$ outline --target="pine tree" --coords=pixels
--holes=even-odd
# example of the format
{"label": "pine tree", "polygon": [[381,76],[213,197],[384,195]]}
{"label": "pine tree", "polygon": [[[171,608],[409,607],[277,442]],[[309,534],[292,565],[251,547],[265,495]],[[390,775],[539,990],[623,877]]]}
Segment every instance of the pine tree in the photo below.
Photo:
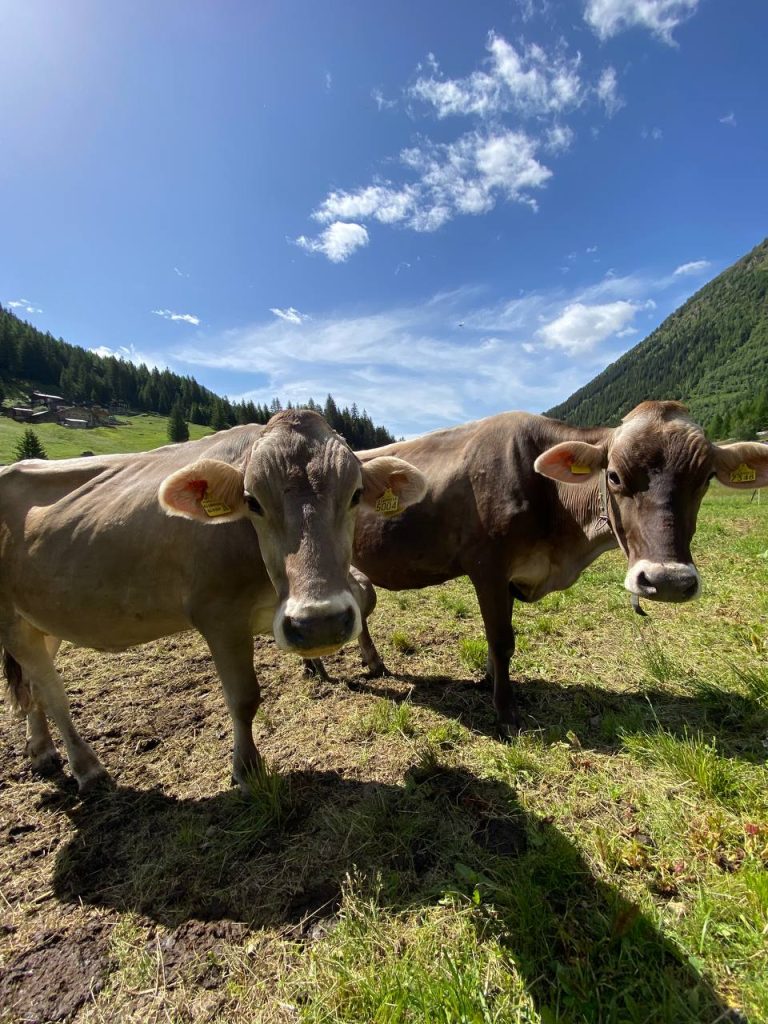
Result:
{"label": "pine tree", "polygon": [[15,462],[25,459],[47,459],[47,455],[43,446],[37,435],[33,429],[27,428],[19,440],[13,452]]}
{"label": "pine tree", "polygon": [[172,443],[176,443],[188,441],[190,436],[189,429],[181,403],[177,402],[172,406],[168,422],[168,438]]}

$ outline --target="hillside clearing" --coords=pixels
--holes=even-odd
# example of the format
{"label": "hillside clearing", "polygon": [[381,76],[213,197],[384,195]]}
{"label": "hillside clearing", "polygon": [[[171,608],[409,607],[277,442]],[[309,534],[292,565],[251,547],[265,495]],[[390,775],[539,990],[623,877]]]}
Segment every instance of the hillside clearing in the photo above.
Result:
{"label": "hillside clearing", "polygon": [[[86,450],[96,455],[117,453],[146,451],[170,443],[168,439],[168,417],[145,413],[121,415],[117,417],[119,425],[114,427],[98,427],[90,429],[72,429],[53,423],[36,424],[33,428],[41,441],[49,458],[58,459],[80,456]],[[14,450],[25,430],[29,428],[30,424],[17,422],[6,417],[0,417],[0,464],[6,464],[14,461]],[[190,440],[194,440],[212,433],[211,428],[189,423]]]}
{"label": "hillside clearing", "polygon": [[115,789],[81,802],[69,777],[35,780],[23,762],[23,728],[5,715],[0,780],[1,859],[0,1020],[102,1022],[440,1022],[758,1022],[768,1019],[768,771],[768,503],[714,487],[703,505],[695,545],[705,596],[688,606],[647,606],[648,620],[635,617],[621,585],[625,565],[617,553],[600,559],[571,590],[514,610],[519,642],[512,670],[520,681],[526,731],[508,745],[497,742],[490,694],[477,683],[483,633],[473,591],[465,580],[431,590],[381,595],[370,627],[393,677],[368,681],[353,646],[327,662],[331,683],[303,678],[297,659],[279,655],[269,639],[256,640],[256,659],[264,695],[255,733],[269,766],[247,799],[228,788],[230,725],[209,654],[198,635],[187,634],[114,656],[66,647],[60,659],[77,721],[115,779]]}

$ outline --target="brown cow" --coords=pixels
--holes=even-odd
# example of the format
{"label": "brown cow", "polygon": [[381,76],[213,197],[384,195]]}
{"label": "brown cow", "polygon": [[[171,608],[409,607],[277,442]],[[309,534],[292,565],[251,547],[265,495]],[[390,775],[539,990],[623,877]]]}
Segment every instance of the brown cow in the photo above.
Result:
{"label": "brown cow", "polygon": [[426,486],[422,474],[394,456],[368,460],[364,466],[318,414],[307,411],[287,411],[274,416],[266,426],[243,426],[198,440],[145,453],[58,461],[27,460],[0,471],[0,642],[5,649],[12,694],[27,717],[27,753],[40,771],[58,761],[45,716],[51,716],[64,739],[71,768],[82,790],[104,776],[104,769],[72,723],[62,682],[52,660],[61,640],[113,652],[195,627],[209,644],[234,725],[234,777],[242,786],[259,760],[252,736],[252,721],[260,700],[253,664],[253,633],[273,632],[280,648],[310,657],[333,652],[360,632],[359,587],[349,573],[357,504],[374,505],[383,492],[395,491],[405,506],[420,499]]}
{"label": "brown cow", "polygon": [[578,428],[538,415],[507,413],[358,454],[363,463],[386,455],[402,457],[423,471],[429,483],[427,495],[420,504],[390,519],[364,514],[358,518],[353,561],[375,584],[393,590],[420,588],[467,575],[475,587],[489,645],[488,673],[494,684],[494,702],[502,728],[516,727],[519,719],[508,667],[515,643],[511,620],[514,599],[530,602],[572,585],[584,569],[602,553],[619,545],[630,562],[624,585],[634,599],[686,602],[699,594],[700,582],[690,551],[699,505],[713,475],[728,487],[753,488],[768,484],[768,448],[760,443],[714,446],[677,402],[644,402],[626,416],[619,428]]}

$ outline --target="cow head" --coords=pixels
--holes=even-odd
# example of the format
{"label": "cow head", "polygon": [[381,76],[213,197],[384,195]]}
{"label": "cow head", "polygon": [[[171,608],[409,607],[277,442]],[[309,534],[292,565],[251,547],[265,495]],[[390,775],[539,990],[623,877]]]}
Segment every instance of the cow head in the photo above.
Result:
{"label": "cow head", "polygon": [[571,484],[595,483],[602,476],[608,522],[630,562],[624,585],[633,595],[651,600],[683,602],[699,595],[699,576],[691,556],[690,546],[701,501],[713,476],[727,487],[754,488],[768,485],[768,446],[750,441],[721,447],[708,441],[702,429],[689,419],[685,407],[675,402],[644,402],[633,410],[601,445],[571,440],[548,449],[537,458],[533,468],[547,477]]}
{"label": "cow head", "polygon": [[242,468],[214,459],[203,459],[171,475],[160,485],[159,502],[168,514],[180,516],[208,525],[219,525],[249,518],[257,533],[262,556],[279,601],[272,628],[279,647],[309,657],[332,653],[361,632],[360,613],[348,582],[355,517],[358,504],[401,509],[422,499],[426,490],[426,480],[418,470],[396,457],[379,457],[363,466],[341,437],[316,412],[288,410],[273,416],[254,444]]}

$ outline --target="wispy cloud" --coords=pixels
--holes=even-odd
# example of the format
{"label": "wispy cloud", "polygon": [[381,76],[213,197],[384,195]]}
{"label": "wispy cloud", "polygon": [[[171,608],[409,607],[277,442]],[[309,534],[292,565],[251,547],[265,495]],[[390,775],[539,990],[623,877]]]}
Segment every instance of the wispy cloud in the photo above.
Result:
{"label": "wispy cloud", "polygon": [[184,278],[189,278],[189,274],[184,272],[178,267],[174,265],[173,269],[174,273],[179,277]]}
{"label": "wispy cloud", "polygon": [[581,105],[585,101],[587,88],[580,74],[581,56],[569,57],[562,48],[549,52],[535,43],[518,49],[496,33],[490,32],[487,44],[488,54],[487,69],[474,71],[467,77],[455,79],[439,77],[437,72],[431,76],[419,78],[409,90],[410,97],[431,107],[439,118],[458,115],[477,115],[484,117],[510,111],[529,117],[564,113]]}
{"label": "wispy cloud", "polygon": [[703,259],[688,262],[677,267],[673,272],[675,276],[689,275],[696,274],[708,269],[711,265],[710,261]]}
{"label": "wispy cloud", "polygon": [[371,91],[371,96],[376,104],[379,111],[386,110],[390,110],[396,108],[398,104],[397,100],[386,98],[383,92],[380,88],[376,88]]}
{"label": "wispy cloud", "polygon": [[345,405],[355,402],[397,433],[411,434],[510,408],[541,410],[555,404],[621,354],[641,330],[649,329],[657,301],[678,297],[682,278],[670,272],[664,275],[632,274],[602,278],[583,288],[555,287],[488,304],[481,289],[466,287],[409,305],[374,310],[320,314],[298,322],[271,314],[270,319],[178,346],[173,354],[174,363],[235,371],[254,386],[243,385],[243,394],[262,400],[267,393],[300,403],[330,393]]}
{"label": "wispy cloud", "polygon": [[295,244],[307,252],[324,254],[331,261],[337,263],[345,262],[357,249],[368,245],[369,239],[368,231],[364,226],[357,223],[346,223],[339,221],[334,221],[320,236],[313,238],[302,235],[295,239]]}
{"label": "wispy cloud", "polygon": [[188,313],[177,313],[167,309],[155,309],[150,312],[156,315],[171,321],[177,321],[184,322],[196,326],[202,322],[198,316]]}
{"label": "wispy cloud", "polygon": [[326,71],[324,77],[324,82],[326,91],[331,91],[333,84],[333,79],[332,75],[330,71]]}
{"label": "wispy cloud", "polygon": [[164,356],[141,352],[133,345],[113,348],[103,345],[88,350],[103,358],[112,357],[139,365],[143,364],[149,368],[165,369],[168,365],[168,361]]}
{"label": "wispy cloud", "polygon": [[657,141],[661,141],[663,138],[663,130],[658,127],[646,128],[648,127],[643,127],[640,132],[641,136],[644,140]]}
{"label": "wispy cloud", "polygon": [[677,27],[694,14],[699,4],[699,0],[587,0],[584,13],[585,20],[599,37],[604,40],[632,28],[645,28],[668,45],[676,45],[672,34]]}
{"label": "wispy cloud", "polygon": [[43,309],[34,305],[30,300],[23,298],[10,300],[5,304],[11,309],[17,309],[23,312],[33,314],[38,313],[42,313]]}
{"label": "wispy cloud", "polygon": [[309,315],[301,313],[293,307],[289,307],[284,309],[274,307],[268,310],[278,318],[288,323],[299,324],[310,319]]}
{"label": "wispy cloud", "polygon": [[[565,117],[589,106],[612,116],[622,105],[615,68],[607,67],[591,83],[583,72],[581,55],[569,53],[563,43],[548,50],[538,45],[521,43],[517,48],[495,32],[489,32],[482,66],[465,77],[452,78],[444,76],[433,53],[428,55],[405,94],[414,116],[425,113],[440,118],[471,117],[476,126],[450,141],[436,141],[423,135],[388,164],[398,169],[357,188],[330,191],[310,215],[328,228],[318,237],[303,235],[293,241],[308,252],[319,252],[340,263],[369,241],[365,221],[394,225],[420,232],[436,231],[457,216],[487,214],[500,201],[520,203],[537,209],[536,194],[552,176],[553,170],[543,162],[541,152],[558,155],[572,146],[576,134]],[[378,88],[371,93],[380,110],[393,105]],[[514,117],[514,127],[504,126],[505,115]]]}
{"label": "wispy cloud", "polygon": [[732,111],[727,114],[719,118],[719,123],[732,127],[736,127],[737,121],[734,113]]}

